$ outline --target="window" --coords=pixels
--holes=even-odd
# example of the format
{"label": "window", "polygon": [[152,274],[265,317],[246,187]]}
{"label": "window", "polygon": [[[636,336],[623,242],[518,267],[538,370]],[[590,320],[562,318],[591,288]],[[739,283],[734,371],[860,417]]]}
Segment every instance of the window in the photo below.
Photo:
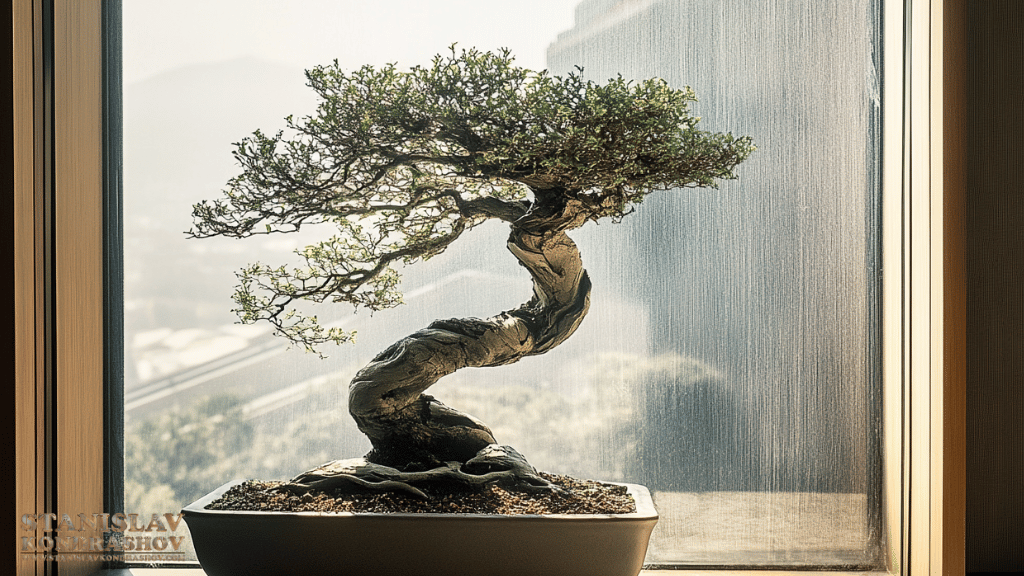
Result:
{"label": "window", "polygon": [[[937,202],[932,208],[942,205],[930,195],[932,190],[941,190],[940,186],[918,188],[932,175],[926,170],[922,173],[913,171],[921,168],[936,165],[936,158],[941,158],[941,151],[924,145],[931,142],[926,131],[923,138],[918,138],[914,130],[929,126],[933,121],[929,112],[929,84],[922,89],[918,75],[927,69],[926,65],[932,62],[929,58],[938,58],[937,62],[941,63],[941,56],[922,49],[920,44],[912,44],[918,49],[911,53],[919,60],[909,59],[908,101],[907,105],[911,139],[919,145],[905,148],[915,155],[897,163],[907,167],[905,175],[901,170],[884,175],[887,187],[895,180],[896,189],[900,189],[900,181],[905,177],[907,182],[905,198],[907,205],[896,210],[895,223],[889,228],[906,231],[903,240],[908,250],[899,253],[885,252],[884,257],[896,258],[893,268],[908,271],[908,276],[896,280],[910,296],[906,302],[900,302],[898,297],[887,301],[887,306],[895,306],[889,316],[904,319],[906,326],[914,326],[916,330],[908,333],[908,347],[893,357],[887,355],[884,367],[887,376],[895,374],[895,382],[902,382],[907,375],[909,401],[907,405],[910,414],[900,415],[897,410],[895,422],[886,421],[887,430],[902,430],[905,422],[914,423],[913,427],[907,424],[907,442],[904,446],[906,465],[903,469],[911,478],[925,478],[930,489],[908,492],[903,489],[905,478],[900,478],[898,474],[889,476],[890,480],[886,485],[896,487],[888,494],[893,495],[906,494],[908,499],[902,507],[894,506],[891,498],[886,504],[886,510],[903,510],[908,517],[891,516],[895,520],[888,525],[906,531],[898,536],[892,536],[893,549],[903,556],[898,565],[905,567],[908,550],[931,550],[940,553],[943,549],[937,543],[930,545],[930,541],[943,535],[943,525],[922,515],[920,511],[932,509],[931,503],[941,498],[943,485],[942,461],[927,457],[936,453],[926,449],[909,450],[943,438],[942,397],[931,387],[932,375],[941,373],[941,363],[932,365],[941,355],[935,355],[936,346],[941,347],[942,337],[931,330],[944,326],[932,307],[939,301],[931,297],[941,295],[941,273],[941,268],[927,266],[934,254],[942,254],[940,246],[926,240],[943,238],[938,223],[932,221],[936,214],[941,218],[941,211],[923,212],[919,208],[928,206],[925,202],[931,200]],[[58,484],[53,492],[59,502],[70,503],[78,499],[82,502],[97,502],[95,494],[91,496],[84,493],[97,486],[102,472],[97,472],[94,459],[91,472],[87,462],[83,463],[68,445],[72,438],[82,439],[94,428],[96,409],[102,394],[82,383],[95,377],[101,369],[96,350],[75,350],[76,343],[90,340],[87,333],[85,337],[56,342],[57,358],[60,362],[55,370],[57,386],[53,393],[57,402],[56,411],[58,434],[56,438],[56,463],[52,465],[44,462],[39,466],[19,467],[19,474],[27,474],[35,470],[45,470],[46,466],[56,466],[58,480],[72,478],[95,478],[95,483],[84,482],[77,491],[69,486]],[[99,101],[94,91],[91,102],[82,100],[89,84],[80,82],[69,85],[60,83],[71,77],[58,75],[55,90],[56,108],[56,163],[57,175],[53,184],[62,187],[71,181],[63,170],[68,169],[68,156],[73,157],[72,168],[79,167],[87,172],[100,165],[99,160],[61,152],[61,146],[67,146],[66,151],[83,150],[96,145]],[[62,283],[62,275],[57,273],[58,305],[58,334],[68,336],[84,325],[79,321],[84,315],[81,310],[69,308],[84,302],[95,302],[95,298],[78,292],[79,299],[59,300],[61,295],[71,295],[71,289]],[[54,25],[57,30],[70,30],[78,33],[86,40],[98,38],[98,15],[92,14],[92,27],[82,26],[83,21],[89,22],[88,14],[68,14],[69,7],[58,4],[54,11]],[[34,377],[26,379],[25,374],[33,374],[34,362],[22,360],[19,365],[19,391],[26,400],[18,425],[21,432],[24,421],[49,417],[49,413],[40,414],[33,409],[26,408],[32,403],[27,401],[35,395]],[[61,42],[79,40],[78,36],[73,34],[66,37],[55,35],[54,65],[60,70],[87,73],[88,68],[61,59],[73,54],[78,56],[97,52],[78,47],[73,50]],[[83,242],[73,241],[78,252],[93,252],[92,264],[83,263],[77,253],[60,252],[60,257],[69,259],[57,262],[57,271],[62,270],[61,265],[68,266],[63,273],[68,274],[69,267],[79,277],[87,267],[97,268],[95,248]],[[916,4],[917,13],[910,12],[912,38],[917,41],[931,33],[936,36],[941,29],[927,20],[913,20],[921,17],[921,11],[930,7]],[[83,121],[91,117],[95,139],[76,144],[66,139],[70,134],[89,139],[88,130],[62,128],[61,122],[66,120]],[[90,190],[84,183],[88,178],[74,178],[79,188],[59,188],[66,191],[68,199],[96,197],[96,189]],[[93,243],[98,235],[98,228],[89,228],[89,214],[78,208],[75,213],[87,237],[92,233]],[[78,99],[67,100],[71,106],[82,105],[82,113],[61,108],[62,90],[70,89]],[[926,566],[925,558],[935,566],[941,556],[923,555],[910,555],[918,563],[912,564],[914,571],[919,566]],[[59,220],[59,215],[56,224],[58,235],[64,232],[69,223]],[[21,134],[39,134],[30,127],[23,126]],[[896,117],[902,117],[902,103],[897,100]],[[47,378],[45,372],[40,375],[45,395]],[[38,485],[35,481],[25,483],[19,479],[19,487]],[[28,499],[46,490],[29,490]],[[900,27],[892,25],[892,18],[887,29],[895,29],[898,38]],[[28,201],[21,195],[15,198],[26,207]],[[77,398],[71,396],[74,387],[83,393]],[[900,459],[886,455],[887,462],[891,464]],[[24,6],[17,4],[18,14],[24,14]],[[906,215],[911,225],[906,225],[900,214]],[[34,352],[41,355],[48,351],[43,347]],[[893,77],[900,81],[901,76],[898,72],[895,76],[886,75],[886,79]],[[80,281],[75,283],[77,291],[84,289]],[[63,204],[57,204],[55,212],[60,214]],[[31,220],[18,225],[32,227]],[[64,244],[58,241],[58,245],[67,247],[69,240],[63,240]],[[897,38],[896,42],[888,45],[898,46],[903,42]],[[932,517],[942,510],[941,506],[931,513]],[[61,314],[71,310],[76,312],[65,317]],[[20,292],[19,298],[29,298],[25,292]],[[927,288],[923,293],[914,293],[919,288]],[[53,195],[60,202],[65,201],[60,195]],[[902,262],[901,255],[906,255],[909,262]],[[931,400],[926,403],[921,401],[923,395]],[[900,142],[898,128],[895,141]],[[96,182],[95,170],[90,178]],[[74,326],[64,330],[60,326]],[[95,454],[95,449],[84,452]],[[940,467],[933,469],[937,461]],[[35,434],[24,432],[31,437]],[[98,49],[98,41],[93,48]],[[79,425],[80,429],[70,428]],[[937,288],[940,292],[932,294]]]}

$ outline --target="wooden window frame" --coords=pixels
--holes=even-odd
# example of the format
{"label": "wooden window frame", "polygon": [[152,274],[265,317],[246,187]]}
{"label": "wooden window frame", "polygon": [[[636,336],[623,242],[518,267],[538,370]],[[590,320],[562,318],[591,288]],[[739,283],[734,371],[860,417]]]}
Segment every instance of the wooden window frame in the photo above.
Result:
{"label": "wooden window frame", "polygon": [[[117,210],[118,174],[117,143],[109,143],[111,122],[121,121],[117,109],[107,110],[118,94],[104,94],[104,74],[120,74],[104,67],[104,50],[118,50],[103,26],[120,13],[117,0],[13,0],[11,7],[11,151],[4,156],[13,168],[13,194],[4,200],[13,207],[14,346],[15,404],[15,512],[111,511],[120,475],[117,436],[107,436],[117,398],[103,382],[120,380],[116,353],[102,344],[120,321],[120,303],[105,286],[118,282],[103,254],[119,247],[120,222],[103,219]],[[965,358],[964,201],[965,79],[964,0],[886,0],[884,22],[883,119],[883,343],[884,413],[883,513],[887,571],[896,574],[964,573],[965,456]],[[15,558],[19,575],[54,573],[54,563]],[[60,574],[90,574],[101,567],[98,563],[61,563]]]}

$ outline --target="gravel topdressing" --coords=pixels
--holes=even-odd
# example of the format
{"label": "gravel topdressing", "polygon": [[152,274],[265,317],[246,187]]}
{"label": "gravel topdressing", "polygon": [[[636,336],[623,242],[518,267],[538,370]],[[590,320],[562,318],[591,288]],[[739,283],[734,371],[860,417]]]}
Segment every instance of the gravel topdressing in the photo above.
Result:
{"label": "gravel topdressing", "polygon": [[510,515],[533,514],[618,514],[636,512],[635,504],[625,487],[545,473],[539,473],[545,479],[565,489],[564,493],[534,493],[493,485],[489,485],[470,491],[463,487],[454,488],[436,487],[426,491],[431,498],[426,500],[410,495],[392,492],[376,494],[346,494],[339,491],[311,491],[301,496],[268,491],[283,483],[250,480],[229,489],[224,495],[207,506],[211,510],[309,512],[427,513],[465,513]]}

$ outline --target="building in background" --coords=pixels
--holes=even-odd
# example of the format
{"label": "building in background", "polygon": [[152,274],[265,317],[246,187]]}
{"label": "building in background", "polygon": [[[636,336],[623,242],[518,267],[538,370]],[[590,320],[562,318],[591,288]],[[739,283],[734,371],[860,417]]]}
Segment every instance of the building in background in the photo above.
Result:
{"label": "building in background", "polygon": [[649,423],[642,430],[634,477],[658,489],[810,491],[873,493],[878,490],[879,404],[879,166],[878,5],[870,1],[826,3],[807,1],[723,3],[713,0],[583,0],[576,9],[574,28],[561,34],[548,50],[548,69],[561,75],[581,66],[585,78],[600,82],[619,74],[629,79],[664,78],[672,87],[692,86],[700,100],[693,108],[703,129],[752,136],[758,150],[739,168],[740,179],[715,190],[685,190],[653,194],[621,224],[630,230],[614,259],[633,270],[617,276],[622,293],[633,293],[650,319],[652,354],[678,354],[705,369],[656,373],[642,395]]}

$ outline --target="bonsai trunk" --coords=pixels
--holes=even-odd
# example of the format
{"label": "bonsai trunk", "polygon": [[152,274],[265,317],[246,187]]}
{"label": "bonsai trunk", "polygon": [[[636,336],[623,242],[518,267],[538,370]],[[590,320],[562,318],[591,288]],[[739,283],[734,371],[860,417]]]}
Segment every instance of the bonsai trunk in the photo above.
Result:
{"label": "bonsai trunk", "polygon": [[[564,232],[583,224],[581,205],[570,200],[540,204],[510,203],[486,199],[458,203],[464,214],[482,213],[511,222],[508,248],[531,275],[534,285],[532,298],[520,307],[487,319],[470,318],[439,320],[393,344],[357,373],[350,385],[349,409],[360,430],[369,437],[373,448],[364,458],[334,461],[299,475],[282,488],[295,492],[345,486],[353,490],[387,491],[400,490],[427,497],[415,484],[454,482],[475,485],[495,482],[516,484],[527,489],[552,490],[556,487],[540,477],[522,456],[509,446],[498,446],[489,428],[474,417],[446,406],[424,392],[442,377],[464,367],[498,366],[513,363],[526,356],[543,354],[574,333],[588,310],[591,285],[576,245]],[[560,194],[540,198],[565,198]]]}
{"label": "bonsai trunk", "polygon": [[577,248],[564,230],[573,224],[564,213],[543,217],[531,210],[513,222],[508,247],[533,278],[533,297],[522,306],[487,319],[470,318],[439,320],[390,346],[358,373],[350,385],[349,409],[359,428],[371,441],[373,449],[366,457],[370,462],[406,469],[410,466],[430,468],[450,461],[467,462],[495,440],[488,428],[473,417],[442,404],[424,392],[442,377],[464,367],[498,366],[513,363],[526,356],[544,353],[563,341],[575,331],[589,308],[590,283]]}

